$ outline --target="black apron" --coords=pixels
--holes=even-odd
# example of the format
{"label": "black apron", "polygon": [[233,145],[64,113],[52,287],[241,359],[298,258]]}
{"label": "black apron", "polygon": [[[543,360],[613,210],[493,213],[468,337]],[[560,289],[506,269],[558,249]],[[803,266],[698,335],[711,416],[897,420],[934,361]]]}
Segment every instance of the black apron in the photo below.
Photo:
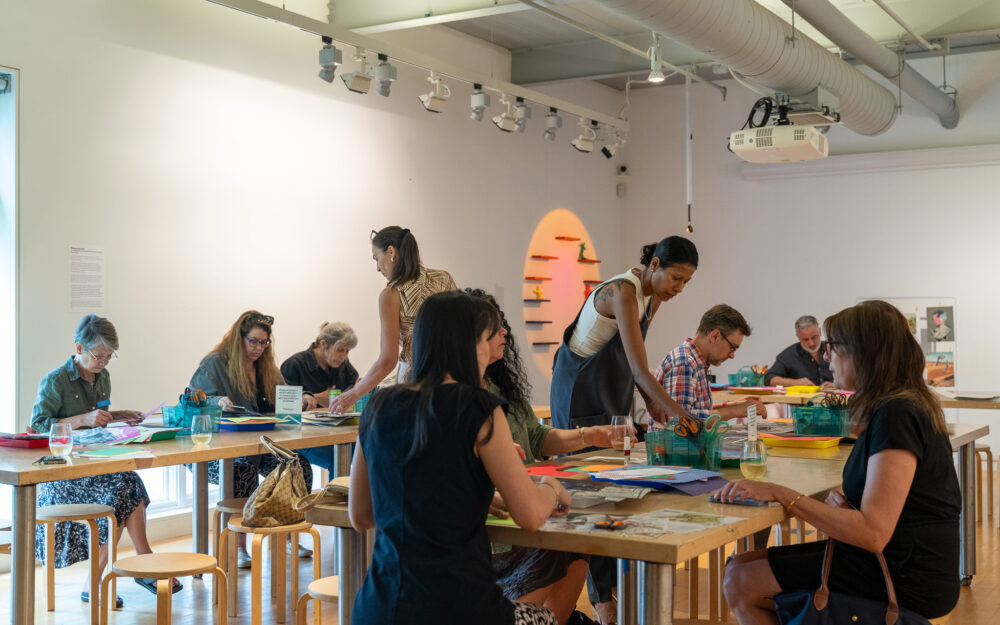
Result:
{"label": "black apron", "polygon": [[[561,429],[611,424],[611,416],[630,414],[634,392],[635,381],[623,347],[619,331],[593,355],[585,357],[574,354],[568,345],[579,319],[582,306],[575,319],[564,331],[563,341],[554,357],[552,382],[550,389],[550,407],[553,427]],[[649,323],[648,317],[653,301],[651,297],[640,322],[641,335],[645,339]],[[582,305],[587,305],[589,298]]]}

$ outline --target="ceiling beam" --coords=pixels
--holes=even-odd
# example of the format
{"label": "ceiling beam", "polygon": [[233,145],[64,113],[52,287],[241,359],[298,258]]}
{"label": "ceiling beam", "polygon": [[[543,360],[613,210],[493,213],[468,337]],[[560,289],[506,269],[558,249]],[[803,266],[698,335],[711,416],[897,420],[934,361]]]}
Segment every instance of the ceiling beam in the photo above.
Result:
{"label": "ceiling beam", "polygon": [[517,3],[515,4],[491,6],[484,8],[448,13],[429,15],[423,17],[361,27],[351,28],[352,32],[364,35],[368,35],[433,25],[447,24],[451,22],[491,17],[530,10],[530,7]]}
{"label": "ceiling beam", "polygon": [[277,23],[287,25],[317,37],[328,37],[336,42],[384,54],[395,61],[433,71],[440,75],[469,83],[481,84],[484,88],[503,93],[510,97],[521,97],[528,101],[607,126],[628,132],[628,121],[508,82],[496,79],[488,74],[465,68],[397,45],[358,34],[336,25],[321,21],[257,0],[207,0],[213,3]]}

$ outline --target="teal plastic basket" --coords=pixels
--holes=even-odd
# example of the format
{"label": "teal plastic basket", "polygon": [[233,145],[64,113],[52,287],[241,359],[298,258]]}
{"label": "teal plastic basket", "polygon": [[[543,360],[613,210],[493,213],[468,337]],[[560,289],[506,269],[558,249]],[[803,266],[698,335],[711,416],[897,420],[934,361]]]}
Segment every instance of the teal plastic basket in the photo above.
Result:
{"label": "teal plastic basket", "polygon": [[849,415],[847,408],[835,409],[810,405],[792,406],[792,416],[795,433],[800,435],[819,436],[840,436],[845,437],[850,435]]}
{"label": "teal plastic basket", "polygon": [[764,383],[764,374],[755,372],[751,366],[745,366],[740,368],[736,375],[737,377],[738,385],[742,387],[753,387],[762,386]]}
{"label": "teal plastic basket", "polygon": [[189,436],[192,421],[195,414],[208,414],[212,415],[213,427],[213,432],[217,433],[220,429],[220,420],[222,411],[221,407],[217,405],[195,406],[187,406],[178,405],[174,406],[164,406],[162,410],[164,426],[169,427],[186,428],[178,433],[179,436]]}
{"label": "teal plastic basket", "polygon": [[658,465],[684,466],[715,471],[720,467],[721,459],[721,453],[719,435],[715,433],[710,433],[702,436],[700,440],[704,445],[704,454],[692,440],[675,434],[672,428],[647,433],[645,437],[645,443],[647,455],[647,464]]}

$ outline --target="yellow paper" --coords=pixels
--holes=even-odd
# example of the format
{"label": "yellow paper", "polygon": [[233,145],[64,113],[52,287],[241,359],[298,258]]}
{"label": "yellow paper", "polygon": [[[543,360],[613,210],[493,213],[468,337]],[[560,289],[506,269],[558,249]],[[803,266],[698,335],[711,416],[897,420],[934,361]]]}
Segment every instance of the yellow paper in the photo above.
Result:
{"label": "yellow paper", "polygon": [[518,527],[515,521],[510,517],[503,519],[490,514],[487,519],[487,524]]}
{"label": "yellow paper", "polygon": [[571,468],[576,471],[588,472],[589,473],[610,469],[622,469],[624,465],[620,464],[595,464]]}

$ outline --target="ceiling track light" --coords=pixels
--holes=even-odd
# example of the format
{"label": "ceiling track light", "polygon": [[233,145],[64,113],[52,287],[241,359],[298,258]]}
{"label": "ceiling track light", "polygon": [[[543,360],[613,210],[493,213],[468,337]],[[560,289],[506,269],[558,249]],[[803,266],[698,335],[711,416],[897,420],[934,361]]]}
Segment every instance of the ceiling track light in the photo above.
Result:
{"label": "ceiling track light", "polygon": [[582,128],[582,134],[571,141],[571,145],[580,152],[591,153],[594,148],[594,143],[597,137],[598,122],[581,118],[578,125]]}
{"label": "ceiling track light", "polygon": [[562,119],[559,115],[557,109],[550,107],[549,112],[545,118],[545,128],[543,134],[544,139],[551,141],[555,141],[557,129],[562,128]]}
{"label": "ceiling track light", "polygon": [[342,52],[332,44],[332,39],[324,36],[322,40],[324,44],[323,48],[319,52],[319,62],[321,69],[318,75],[320,78],[329,83],[333,81],[337,67],[342,64]]}
{"label": "ceiling track light", "polygon": [[427,79],[434,87],[432,91],[426,94],[422,94],[417,96],[426,110],[435,113],[442,113],[446,103],[451,94],[450,88],[446,85],[442,83],[441,78],[432,71]]}
{"label": "ceiling track light", "polygon": [[647,51],[650,58],[650,72],[647,78],[649,82],[658,84],[664,82],[665,76],[662,71],[661,58],[661,51],[659,35],[653,31],[653,44]]}
{"label": "ceiling track light", "polygon": [[490,106],[491,102],[489,94],[484,93],[482,85],[478,83],[474,83],[474,91],[470,99],[470,118],[475,121],[482,122],[484,115],[484,110]]}
{"label": "ceiling track light", "polygon": [[519,133],[524,133],[526,127],[527,119],[531,119],[531,108],[525,104],[525,101],[523,97],[517,97],[514,109],[515,123],[515,130]]}
{"label": "ceiling track light", "polygon": [[342,74],[341,77],[346,87],[352,92],[362,94],[367,94],[370,88],[372,77],[369,71],[364,48],[358,47],[353,58],[355,61],[360,63],[360,68],[353,72]]}
{"label": "ceiling track light", "polygon": [[512,102],[507,98],[506,94],[502,93],[500,103],[506,106],[506,110],[502,112],[498,115],[492,118],[493,123],[502,131],[509,133],[514,131],[517,123]]}
{"label": "ceiling track light", "polygon": [[613,137],[613,142],[601,148],[601,152],[607,159],[611,159],[615,154],[617,150],[625,144],[626,140],[618,131],[614,131],[612,135]]}
{"label": "ceiling track light", "polygon": [[379,64],[375,67],[374,74],[374,79],[376,83],[376,92],[383,97],[389,97],[392,83],[397,77],[397,68],[389,63],[387,55],[379,53],[378,56]]}

